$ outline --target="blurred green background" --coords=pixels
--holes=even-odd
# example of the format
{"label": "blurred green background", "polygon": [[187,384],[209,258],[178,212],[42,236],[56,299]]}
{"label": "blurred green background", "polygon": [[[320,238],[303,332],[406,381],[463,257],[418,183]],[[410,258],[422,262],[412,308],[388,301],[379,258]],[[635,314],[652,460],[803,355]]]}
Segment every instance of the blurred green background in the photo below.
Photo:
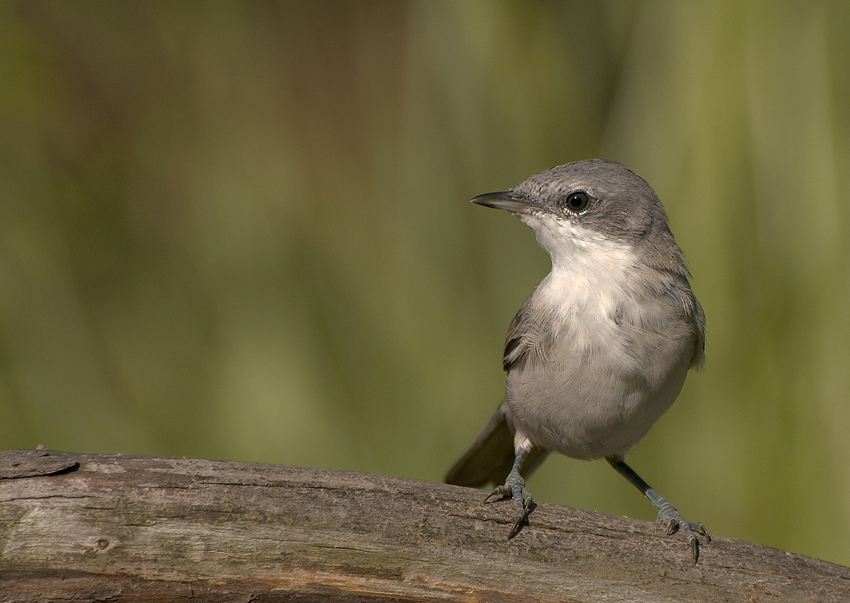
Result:
{"label": "blurred green background", "polygon": [[[710,531],[850,565],[850,202],[850,5],[846,2],[529,2],[428,0],[419,2],[2,2],[0,17],[0,446],[219,458],[349,469],[437,480],[475,436],[502,397],[501,351],[507,323],[550,266],[530,231],[511,216],[468,204],[474,194],[507,188],[544,169],[579,158],[603,156],[623,162],[649,180],[665,203],[678,241],[689,257],[694,288],[708,315],[707,369],[690,377],[679,400],[628,458],[633,466],[689,518],[703,521]],[[536,499],[654,520],[653,507],[605,464],[551,458],[528,484]]]}

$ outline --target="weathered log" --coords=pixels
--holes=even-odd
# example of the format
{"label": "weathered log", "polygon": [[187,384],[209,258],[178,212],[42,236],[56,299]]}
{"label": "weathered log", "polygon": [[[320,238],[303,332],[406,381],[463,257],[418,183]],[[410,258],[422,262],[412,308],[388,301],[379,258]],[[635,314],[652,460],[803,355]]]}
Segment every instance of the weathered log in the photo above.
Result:
{"label": "weathered log", "polygon": [[513,514],[500,503],[482,505],[482,491],[428,482],[360,473],[234,462],[139,456],[80,454],[42,450],[0,452],[0,601],[163,601],[176,600],[233,601],[715,601],[850,601],[850,568],[715,535],[694,567],[688,546],[679,535],[669,537],[659,524],[539,503],[528,525],[511,541],[506,540]]}

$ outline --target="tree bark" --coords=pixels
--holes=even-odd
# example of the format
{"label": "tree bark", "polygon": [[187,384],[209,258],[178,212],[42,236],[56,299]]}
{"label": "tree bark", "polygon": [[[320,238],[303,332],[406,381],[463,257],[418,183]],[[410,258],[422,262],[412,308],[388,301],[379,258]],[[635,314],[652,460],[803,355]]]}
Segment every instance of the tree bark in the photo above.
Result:
{"label": "tree bark", "polygon": [[482,504],[482,491],[422,481],[350,472],[221,461],[135,456],[80,454],[43,450],[0,452],[0,601],[356,601],[813,601],[850,601],[850,569],[787,552],[717,536],[703,548],[699,563],[694,567],[689,547],[680,535],[669,537],[659,524],[540,503],[518,535],[508,542],[513,509],[502,503]]}

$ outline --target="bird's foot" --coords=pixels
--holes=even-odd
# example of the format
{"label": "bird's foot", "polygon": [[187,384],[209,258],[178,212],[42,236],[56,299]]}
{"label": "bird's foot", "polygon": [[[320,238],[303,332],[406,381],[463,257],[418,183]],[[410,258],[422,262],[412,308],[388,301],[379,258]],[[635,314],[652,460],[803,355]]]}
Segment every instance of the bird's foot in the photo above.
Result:
{"label": "bird's foot", "polygon": [[657,517],[657,521],[668,527],[667,532],[669,536],[681,530],[692,547],[693,563],[696,564],[699,558],[700,536],[704,537],[707,545],[712,539],[701,522],[691,522],[683,518],[671,503],[663,499],[663,501],[659,506],[659,512]]}
{"label": "bird's foot", "polygon": [[517,471],[511,471],[507,479],[505,484],[497,487],[486,497],[484,502],[487,503],[492,497],[508,498],[512,498],[515,506],[515,522],[507,538],[510,539],[517,534],[522,525],[533,508],[534,504],[532,497],[526,489],[524,480]]}

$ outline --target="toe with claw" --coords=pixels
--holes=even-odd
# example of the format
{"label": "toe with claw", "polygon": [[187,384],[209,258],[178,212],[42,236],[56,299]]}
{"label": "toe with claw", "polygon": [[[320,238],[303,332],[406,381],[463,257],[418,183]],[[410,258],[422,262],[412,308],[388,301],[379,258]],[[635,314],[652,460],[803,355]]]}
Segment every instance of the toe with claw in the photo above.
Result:
{"label": "toe with claw", "polygon": [[512,471],[507,478],[506,483],[495,488],[485,499],[485,503],[495,497],[506,498],[511,497],[515,506],[515,521],[509,534],[508,539],[513,538],[517,533],[533,507],[533,499],[525,487],[524,481],[518,472]]}
{"label": "toe with claw", "polygon": [[693,559],[693,563],[696,564],[699,558],[700,536],[704,538],[706,543],[710,543],[711,539],[702,523],[685,520],[669,502],[663,501],[667,504],[660,505],[657,521],[668,527],[667,532],[669,536],[681,530],[691,546]]}

